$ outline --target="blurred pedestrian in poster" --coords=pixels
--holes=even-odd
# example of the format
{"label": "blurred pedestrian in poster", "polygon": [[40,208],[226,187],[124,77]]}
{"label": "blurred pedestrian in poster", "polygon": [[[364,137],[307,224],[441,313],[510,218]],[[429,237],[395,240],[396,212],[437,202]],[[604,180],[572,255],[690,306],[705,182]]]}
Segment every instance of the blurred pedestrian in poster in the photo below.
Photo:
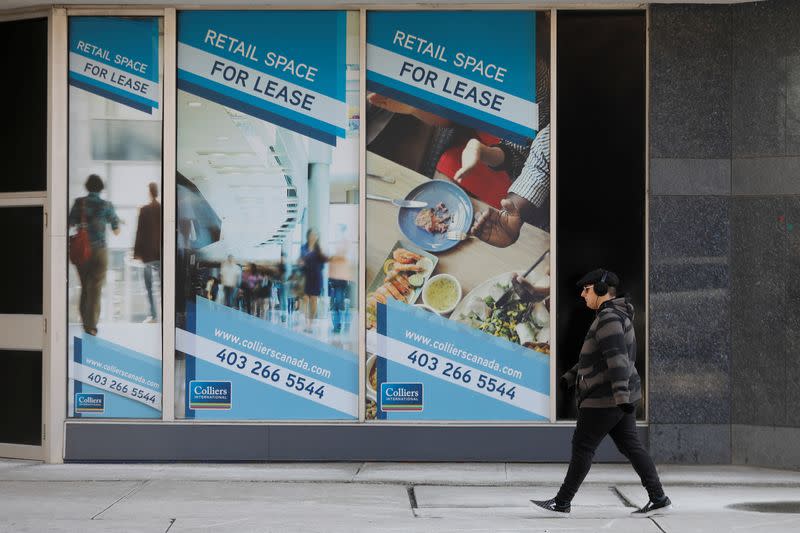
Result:
{"label": "blurred pedestrian in poster", "polygon": [[221,265],[220,273],[221,283],[223,287],[223,292],[225,300],[224,302],[226,306],[234,308],[236,307],[242,276],[242,269],[234,260],[233,255],[228,255],[226,260]]}
{"label": "blurred pedestrian in poster", "polygon": [[321,294],[323,281],[322,270],[325,263],[329,261],[329,258],[323,254],[319,244],[319,236],[315,229],[308,229],[306,236],[306,243],[301,246],[301,256],[299,261],[303,268],[304,276],[304,292],[306,303],[306,332],[311,332],[313,321],[316,317],[318,304],[318,299]]}
{"label": "blurred pedestrian in poster", "polygon": [[210,300],[216,302],[217,300],[220,284],[219,278],[212,277],[207,280],[204,294],[205,298]]}
{"label": "blurred pedestrian in poster", "polygon": [[260,287],[262,278],[258,272],[258,268],[255,263],[250,263],[247,267],[246,271],[242,274],[241,290],[243,295],[244,307],[245,312],[258,317],[256,301],[258,297],[257,291]]}
{"label": "blurred pedestrian in poster", "polygon": [[304,281],[303,267],[300,265],[295,265],[291,267],[291,272],[287,281],[289,287],[288,306],[289,316],[300,309],[300,302],[303,301],[305,296],[304,291],[305,279]]}
{"label": "blurred pedestrian in poster", "polygon": [[278,310],[286,313],[282,321],[288,320],[288,315],[291,310],[288,304],[289,297],[287,294],[287,287],[288,281],[287,276],[287,270],[285,258],[285,254],[282,252],[278,263],[275,267],[273,272],[269,274],[270,278],[271,291],[268,302],[268,306],[270,310]]}
{"label": "blurred pedestrian in poster", "polygon": [[340,224],[338,230],[338,242],[334,255],[330,258],[329,267],[329,293],[331,304],[332,332],[336,334],[342,332],[346,309],[345,300],[350,299],[350,294],[353,276],[352,265],[348,253],[348,246],[346,240],[346,225]]}
{"label": "blurred pedestrian in poster", "polygon": [[144,280],[147,293],[150,315],[143,321],[147,323],[157,321],[159,316],[153,286],[153,274],[157,271],[159,283],[161,283],[161,206],[158,200],[158,184],[152,181],[148,186],[150,198],[150,202],[140,208],[134,247],[134,258],[142,261],[144,265]]}
{"label": "blurred pedestrian in poster", "polygon": [[79,309],[84,332],[96,336],[101,307],[100,300],[108,266],[108,256],[106,238],[106,225],[110,225],[114,234],[119,235],[120,221],[111,202],[100,198],[100,193],[104,188],[104,183],[98,175],[92,173],[84,183],[88,194],[75,200],[68,217],[69,226],[77,226],[85,221],[89,237],[91,252],[89,259],[77,268],[81,283],[81,289]]}

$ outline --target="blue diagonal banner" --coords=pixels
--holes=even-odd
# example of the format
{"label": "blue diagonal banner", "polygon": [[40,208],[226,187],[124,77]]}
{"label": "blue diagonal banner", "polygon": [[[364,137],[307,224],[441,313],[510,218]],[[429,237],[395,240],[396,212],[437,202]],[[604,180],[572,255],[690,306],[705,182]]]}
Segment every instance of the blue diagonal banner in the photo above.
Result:
{"label": "blue diagonal banner", "polygon": [[192,11],[179,13],[178,40],[178,86],[183,90],[334,146],[337,137],[344,138],[346,134],[347,108],[345,99],[346,81],[346,11]]}
{"label": "blue diagonal banner", "polygon": [[70,17],[69,30],[69,84],[74,86],[147,113],[159,107],[160,98],[158,43],[159,35],[157,17],[137,18],[95,17]]}
{"label": "blue diagonal banner", "polygon": [[536,103],[535,65],[536,61],[536,13],[531,11],[494,11],[490,12],[466,11],[372,12],[368,14],[367,35],[367,79],[368,89],[466,125],[472,126],[505,138],[520,140],[534,137],[538,128],[538,107]]}

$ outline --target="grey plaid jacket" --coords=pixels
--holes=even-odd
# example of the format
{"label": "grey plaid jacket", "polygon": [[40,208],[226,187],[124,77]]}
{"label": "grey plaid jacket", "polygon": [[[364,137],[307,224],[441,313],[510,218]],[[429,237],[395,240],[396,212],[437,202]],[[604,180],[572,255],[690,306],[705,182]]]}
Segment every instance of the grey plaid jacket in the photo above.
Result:
{"label": "grey plaid jacket", "polygon": [[634,365],[637,351],[635,335],[632,322],[634,311],[632,304],[624,297],[618,297],[602,304],[585,338],[578,361],[563,377],[576,386],[576,393],[579,407],[592,408],[612,407],[625,403],[633,403],[641,399],[641,381]]}

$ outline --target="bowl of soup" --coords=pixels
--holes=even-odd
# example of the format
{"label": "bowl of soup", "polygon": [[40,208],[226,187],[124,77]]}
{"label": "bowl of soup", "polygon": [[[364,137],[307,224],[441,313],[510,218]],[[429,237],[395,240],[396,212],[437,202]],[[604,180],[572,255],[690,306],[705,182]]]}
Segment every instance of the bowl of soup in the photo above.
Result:
{"label": "bowl of soup", "polygon": [[462,291],[461,286],[457,279],[451,275],[447,274],[438,274],[430,278],[423,287],[422,296],[423,303],[438,313],[445,314],[452,312],[462,298]]}

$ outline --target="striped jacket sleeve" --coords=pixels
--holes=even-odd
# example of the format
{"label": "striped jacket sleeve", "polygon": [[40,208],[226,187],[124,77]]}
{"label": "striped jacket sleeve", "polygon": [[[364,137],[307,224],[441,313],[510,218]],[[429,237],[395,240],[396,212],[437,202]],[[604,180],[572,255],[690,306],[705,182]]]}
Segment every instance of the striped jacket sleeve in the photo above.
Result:
{"label": "striped jacket sleeve", "polygon": [[550,126],[548,125],[538,133],[531,146],[526,159],[518,176],[511,185],[508,192],[516,194],[527,200],[537,208],[543,207],[550,193]]}
{"label": "striped jacket sleeve", "polygon": [[625,324],[621,317],[613,311],[607,310],[600,313],[596,334],[596,338],[607,366],[607,379],[610,383],[614,400],[617,405],[630,402],[630,394],[629,381],[632,363],[629,358],[628,349],[625,339]]}

